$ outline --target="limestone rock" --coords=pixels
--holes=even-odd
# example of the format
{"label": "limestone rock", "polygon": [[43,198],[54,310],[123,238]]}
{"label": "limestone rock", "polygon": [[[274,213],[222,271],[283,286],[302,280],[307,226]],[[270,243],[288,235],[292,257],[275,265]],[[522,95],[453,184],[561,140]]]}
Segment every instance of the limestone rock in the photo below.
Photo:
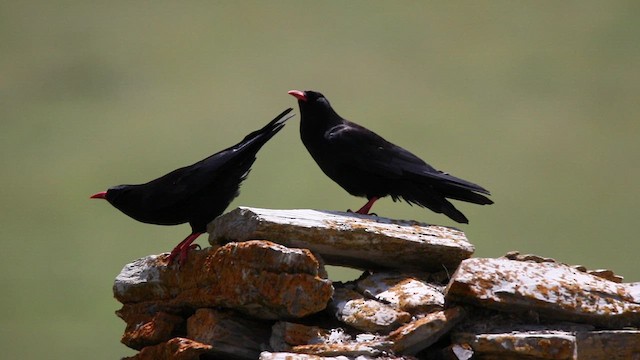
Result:
{"label": "limestone rock", "polygon": [[[592,275],[600,277],[613,282],[620,283],[623,281],[623,277],[614,273],[614,271],[608,269],[604,269],[588,270],[585,266],[579,265],[572,265],[573,268],[582,272],[586,272]],[[555,259],[543,257],[537,255],[529,254],[521,254],[517,251],[512,251],[507,253],[504,257],[511,260],[534,262],[540,263],[541,262],[557,262]]]}
{"label": "limestone rock", "polygon": [[577,360],[615,360],[632,359],[640,357],[640,330],[590,331],[579,330],[569,331],[547,329],[543,330],[516,331],[477,333],[459,332],[453,334],[452,341],[459,346],[470,347],[474,355],[478,358],[512,359],[517,358],[530,359]]}
{"label": "limestone rock", "polygon": [[309,250],[301,249],[292,249],[266,241],[250,241],[242,243],[231,243],[215,249],[211,248],[190,252],[187,264],[182,268],[166,265],[166,254],[144,258],[126,266],[116,280],[114,287],[115,298],[124,304],[152,302],[156,308],[193,309],[217,306],[234,309],[249,315],[264,319],[276,319],[280,317],[302,317],[323,310],[332,295],[332,286],[330,281],[319,277],[319,263]]}
{"label": "limestone rock", "polygon": [[352,358],[361,356],[378,358],[389,352],[392,344],[383,337],[370,334],[360,334],[354,338],[345,339],[345,334],[340,334],[340,330],[334,330],[331,332],[337,332],[336,338],[343,339],[339,341],[331,341],[331,336],[326,343],[315,344],[299,345],[291,347],[292,352],[297,353],[315,355],[328,357],[337,356],[345,356]]}
{"label": "limestone rock", "polygon": [[187,337],[203,344],[212,345],[212,352],[224,357],[231,357],[242,359],[252,360],[257,358],[262,350],[269,342],[271,324],[266,322],[262,322],[242,317],[230,311],[223,311],[202,308],[197,310],[187,321]]}
{"label": "limestone rock", "polygon": [[591,275],[600,277],[610,281],[618,283],[622,283],[623,279],[624,279],[622,276],[615,274],[615,272],[609,269],[597,269],[593,270],[590,270],[586,271]]}
{"label": "limestone rock", "polygon": [[312,344],[337,343],[349,341],[350,337],[340,330],[331,331],[323,329],[317,326],[311,326],[283,321],[280,321],[273,325],[270,341],[271,348],[276,351],[290,351],[294,346]]}
{"label": "limestone rock", "polygon": [[281,352],[283,351],[301,354],[311,354],[317,356],[371,356],[375,357],[391,349],[391,343],[383,337],[364,333],[357,335],[355,338],[345,332],[340,328],[328,330],[313,326],[309,326],[285,322],[279,322],[274,325],[270,343],[273,350]]}
{"label": "limestone rock", "polygon": [[608,360],[615,360],[640,359],[640,330],[611,330],[609,331],[601,331],[579,332],[576,335],[577,359]]}
{"label": "limestone rock", "polygon": [[367,332],[375,332],[377,331],[388,332],[411,320],[411,315],[408,313],[375,300],[366,299],[360,294],[352,290],[345,288],[336,288],[333,298],[329,305],[341,322],[360,330]]}
{"label": "limestone rock", "polygon": [[210,352],[212,348],[210,345],[202,344],[192,340],[184,338],[174,338],[170,340],[157,345],[145,347],[144,349],[137,354],[131,357],[123,358],[123,360],[195,360],[199,360],[201,355]]}
{"label": "limestone rock", "polygon": [[517,332],[501,333],[479,334],[460,334],[454,337],[454,342],[460,344],[468,344],[473,350],[474,356],[481,358],[510,359],[532,359],[567,360],[574,359],[575,345],[575,338],[572,333],[557,331],[547,331],[538,333],[532,332]]}
{"label": "limestone rock", "polygon": [[399,269],[413,268],[427,270],[455,269],[463,259],[469,258],[475,249],[467,240],[463,232],[453,228],[431,225],[410,221],[402,221],[379,217],[342,212],[307,210],[277,210],[241,207],[215,219],[208,227],[209,241],[213,246],[230,241],[244,241],[254,239],[264,239],[292,247],[310,249],[315,253],[319,253],[328,264],[370,269],[383,267]]}
{"label": "limestone rock", "polygon": [[[350,360],[348,357],[344,356],[330,357],[326,357],[314,355],[302,354],[283,352],[262,352],[258,360]],[[367,360],[372,358],[365,358],[361,360]]]}
{"label": "limestone rock", "polygon": [[387,339],[393,342],[393,349],[395,353],[402,354],[413,355],[430,346],[437,341],[454,326],[464,318],[464,309],[457,307],[433,313],[404,325],[396,330],[390,333]]}
{"label": "limestone rock", "polygon": [[369,294],[376,299],[387,304],[412,314],[424,313],[444,308],[444,287],[435,285],[424,280],[427,274],[405,274],[397,272],[378,272],[358,280],[356,284],[356,289],[363,294]]}
{"label": "limestone rock", "polygon": [[499,310],[518,312],[527,311],[534,312],[544,317],[562,320],[588,323],[611,328],[640,325],[640,299],[624,284],[615,283],[577,270],[567,265],[550,262],[533,263],[505,259],[476,258],[463,261],[453,276],[445,292],[447,302],[469,303]]}
{"label": "limestone rock", "polygon": [[122,337],[121,342],[127,346],[134,349],[141,349],[146,346],[157,344],[169,340],[176,335],[176,328],[183,324],[184,320],[181,316],[174,315],[161,311],[155,313],[146,311],[132,311],[132,307],[122,310],[117,314],[128,324]]}
{"label": "limestone rock", "polygon": [[[131,359],[229,359],[296,360],[439,359],[443,360],[498,359],[561,360],[640,359],[640,324],[640,283],[624,284],[620,276],[609,270],[589,270],[583,266],[569,266],[550,258],[513,252],[499,259],[469,259],[473,249],[461,231],[450,228],[348,213],[305,210],[274,210],[239,208],[215,220],[209,227],[212,248],[190,252],[189,261],[180,269],[166,264],[167,254],[146,257],[126,266],[114,283],[114,295],[124,306],[116,313],[128,324],[121,342],[141,351]],[[332,284],[326,277],[324,262],[369,270],[357,280]]]}
{"label": "limestone rock", "polygon": [[340,355],[338,356],[323,356],[304,354],[297,353],[279,352],[263,352],[260,356],[259,360],[374,360],[413,360],[413,358],[400,357],[394,356],[387,356],[375,357],[365,356],[361,355],[356,357],[349,357]]}

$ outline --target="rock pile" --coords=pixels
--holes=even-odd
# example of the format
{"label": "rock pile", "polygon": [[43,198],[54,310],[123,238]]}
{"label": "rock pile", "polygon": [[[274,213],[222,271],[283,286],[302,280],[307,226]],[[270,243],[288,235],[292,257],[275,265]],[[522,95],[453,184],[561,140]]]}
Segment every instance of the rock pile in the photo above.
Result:
{"label": "rock pile", "polygon": [[[214,220],[209,227],[211,247],[190,253],[189,261],[180,269],[166,264],[168,254],[148,256],[125,266],[114,282],[114,295],[124,305],[117,313],[127,324],[122,343],[141,352],[129,359],[252,359],[273,360],[340,359],[632,359],[640,357],[640,284],[626,283],[610,271],[592,271],[559,263],[552,259],[513,253],[501,258],[470,258],[474,249],[461,231],[451,228],[347,213],[304,210],[272,210],[241,207]],[[344,283],[328,281],[324,263],[365,269],[360,279]]]}

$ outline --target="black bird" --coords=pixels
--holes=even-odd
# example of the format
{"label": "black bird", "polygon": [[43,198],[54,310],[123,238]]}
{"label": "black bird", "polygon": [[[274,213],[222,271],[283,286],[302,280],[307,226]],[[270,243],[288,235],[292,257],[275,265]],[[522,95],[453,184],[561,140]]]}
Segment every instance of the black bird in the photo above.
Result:
{"label": "black bird", "polygon": [[323,94],[313,91],[290,90],[288,93],[298,99],[301,114],[300,131],[301,139],[308,151],[325,174],[352,195],[366,197],[369,201],[355,213],[368,214],[374,202],[383,197],[390,195],[394,201],[403,199],[410,204],[416,204],[438,213],[442,213],[459,223],[468,223],[468,219],[447,200],[446,198],[484,205],[494,203],[482,194],[490,195],[489,191],[478,185],[437,170],[410,152],[387,141],[375,133],[338,115]]}
{"label": "black bird", "polygon": [[192,243],[197,237],[206,231],[207,224],[222,213],[238,194],[241,183],[247,176],[258,152],[265,143],[284,127],[285,123],[292,115],[286,116],[293,108],[289,108],[283,112],[261,129],[250,133],[239,143],[193,164],[175,170],[146,184],[113,186],[106,191],[92,195],[91,198],[105,199],[115,207],[127,215],[141,222],[160,225],[175,225],[189,222],[192,232],[173,249],[168,259],[170,265],[178,255],[180,265],[186,261],[188,250],[193,248]]}

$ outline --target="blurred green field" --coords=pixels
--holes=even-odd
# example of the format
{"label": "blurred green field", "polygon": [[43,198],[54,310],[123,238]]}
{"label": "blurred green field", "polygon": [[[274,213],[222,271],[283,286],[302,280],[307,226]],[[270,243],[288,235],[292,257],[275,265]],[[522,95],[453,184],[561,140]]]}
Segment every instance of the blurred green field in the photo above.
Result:
{"label": "blurred green field", "polygon": [[[188,226],[162,227],[137,223],[103,202],[89,200],[87,196],[115,184],[143,182],[229,146],[289,106],[297,105],[286,92],[291,89],[314,89],[324,92],[341,115],[368,127],[417,154],[436,167],[485,186],[494,193],[495,206],[458,205],[472,223],[461,226],[477,249],[476,256],[499,256],[510,250],[533,253],[592,268],[612,268],[630,281],[640,281],[637,259],[640,245],[634,225],[640,201],[640,100],[640,1],[491,2],[397,2],[375,1],[323,2],[295,1],[261,2],[170,2],[2,1],[0,7],[0,162],[3,172],[0,196],[2,241],[0,346],[6,359],[113,359],[133,353],[118,342],[125,324],[113,314],[120,305],[112,298],[111,283],[124,264],[143,255],[168,251],[189,232]],[[240,205],[279,208],[347,209],[360,207],[365,201],[350,196],[322,174],[299,141],[297,116],[262,152],[233,207]],[[443,216],[385,198],[373,210],[383,216],[454,225]],[[337,278],[349,275],[334,271]]]}

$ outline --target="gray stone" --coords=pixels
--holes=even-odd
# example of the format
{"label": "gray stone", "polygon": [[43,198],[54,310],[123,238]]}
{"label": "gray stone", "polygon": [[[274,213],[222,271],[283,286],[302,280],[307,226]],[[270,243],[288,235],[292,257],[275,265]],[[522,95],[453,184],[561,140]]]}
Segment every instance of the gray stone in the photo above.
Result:
{"label": "gray stone", "polygon": [[543,317],[551,318],[557,321],[571,321],[588,323],[609,328],[617,328],[640,325],[640,303],[636,292],[626,285],[617,283],[577,270],[570,266],[552,262],[543,262],[539,263],[516,261],[505,259],[475,258],[463,261],[453,276],[445,292],[447,302],[468,303],[504,311],[519,312],[534,312]]}
{"label": "gray stone", "polygon": [[401,269],[410,268],[439,271],[445,268],[453,271],[463,259],[470,257],[474,250],[463,232],[453,228],[426,224],[344,212],[308,210],[278,210],[240,207],[215,219],[208,227],[209,241],[213,246],[230,241],[243,241],[256,239],[272,241],[290,247],[309,249],[315,253],[319,253],[328,264],[370,269],[383,267]]}

